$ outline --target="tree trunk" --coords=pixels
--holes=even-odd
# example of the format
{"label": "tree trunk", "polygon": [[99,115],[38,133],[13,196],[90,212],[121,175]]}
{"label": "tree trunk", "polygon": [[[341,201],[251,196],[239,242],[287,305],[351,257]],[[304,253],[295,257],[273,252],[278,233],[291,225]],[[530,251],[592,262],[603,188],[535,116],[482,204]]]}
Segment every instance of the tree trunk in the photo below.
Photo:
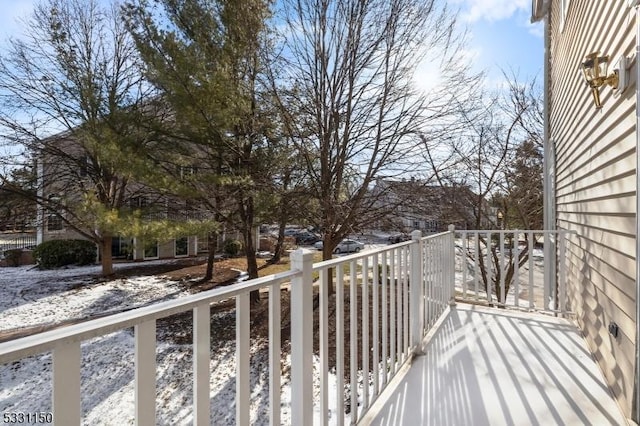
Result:
{"label": "tree trunk", "polygon": [[102,272],[102,276],[108,276],[113,274],[113,269],[112,246],[112,235],[105,235],[102,239],[100,245],[101,262]]}
{"label": "tree trunk", "polygon": [[284,244],[286,224],[286,219],[280,221],[279,226],[278,235],[278,239],[274,251],[274,255],[269,261],[270,264],[274,264],[278,263],[281,259],[284,248]]}
{"label": "tree trunk", "polygon": [[[247,267],[248,279],[253,279],[258,278],[258,271],[256,253],[254,227],[254,216],[255,212],[254,207],[254,200],[252,196],[248,196],[244,199],[239,200],[238,210],[241,221],[241,229],[244,241],[245,256],[247,263]],[[250,300],[252,305],[259,303],[260,299],[259,291],[255,290],[250,292]]]}
{"label": "tree trunk", "polygon": [[207,263],[205,275],[203,278],[203,281],[208,281],[213,278],[214,264],[214,260],[217,249],[218,234],[215,232],[210,232],[207,236],[207,244],[208,250]]}
{"label": "tree trunk", "polygon": [[[332,259],[333,255],[333,246],[334,246],[333,242],[330,238],[326,237],[323,241],[322,258],[323,261]],[[334,295],[336,291],[334,285],[333,278],[333,274],[334,268],[330,268],[327,273],[328,289],[328,296]]]}
{"label": "tree trunk", "polygon": [[[253,279],[258,278],[258,270],[253,228],[251,226],[247,226],[245,230],[244,235],[245,252],[247,263],[247,271],[249,279]],[[259,303],[260,299],[259,290],[255,290],[250,293],[250,298],[251,304],[255,304]]]}

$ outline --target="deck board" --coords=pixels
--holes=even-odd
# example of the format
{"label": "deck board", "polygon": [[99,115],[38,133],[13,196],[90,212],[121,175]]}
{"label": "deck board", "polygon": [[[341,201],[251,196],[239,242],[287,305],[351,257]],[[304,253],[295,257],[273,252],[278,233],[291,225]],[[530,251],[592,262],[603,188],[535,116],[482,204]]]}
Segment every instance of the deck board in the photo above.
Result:
{"label": "deck board", "polygon": [[492,425],[622,425],[627,424],[577,328],[570,321],[545,315],[487,308],[463,304],[459,304],[452,309],[435,332],[424,344],[424,355],[415,358],[406,372],[387,388],[363,420],[362,424],[381,425]]}

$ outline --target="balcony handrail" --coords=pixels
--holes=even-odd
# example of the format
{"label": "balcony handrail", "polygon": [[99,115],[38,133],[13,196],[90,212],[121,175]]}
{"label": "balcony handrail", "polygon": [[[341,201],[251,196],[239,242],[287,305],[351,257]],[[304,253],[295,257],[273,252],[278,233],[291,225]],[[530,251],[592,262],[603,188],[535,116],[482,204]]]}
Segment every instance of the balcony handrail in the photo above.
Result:
{"label": "balcony handrail", "polygon": [[525,232],[529,232],[541,234],[544,233],[567,233],[574,234],[578,233],[574,230],[560,229],[551,230],[531,229],[521,229],[517,228],[501,229],[460,229],[456,228],[454,232],[480,232],[484,233],[488,232],[495,233],[504,233]]}
{"label": "balcony handrail", "polygon": [[[410,240],[368,250],[365,252],[359,252],[335,258],[323,261],[317,262],[313,264],[313,270],[316,271],[337,266],[339,264],[353,260],[357,260],[377,254],[379,254],[389,250],[390,247],[398,248],[410,246],[416,243],[414,240]],[[422,241],[439,238],[450,233],[449,231],[439,233],[421,237]]]}
{"label": "balcony handrail", "polygon": [[178,299],[161,302],[153,305],[142,307],[100,318],[95,319],[6,342],[0,344],[0,364],[7,363],[32,355],[48,351],[60,344],[83,341],[91,338],[134,326],[151,320],[155,320],[190,310],[205,302],[210,304],[269,286],[285,282],[301,275],[301,270],[290,270],[280,273],[266,276],[210,290]]}
{"label": "balcony handrail", "polygon": [[[454,300],[455,229],[451,228],[448,232],[424,236],[418,231],[412,232],[412,240],[313,264],[313,254],[302,249],[291,253],[291,270],[251,280],[57,329],[0,344],[0,364],[52,350],[53,380],[52,405],[57,422],[64,424],[79,424],[81,419],[80,382],[82,356],[81,343],[95,337],[134,327],[135,351],[135,417],[142,424],[153,424],[155,419],[156,351],[156,320],[187,311],[193,311],[193,414],[195,423],[209,423],[210,304],[235,297],[236,334],[236,423],[249,424],[250,386],[250,292],[267,288],[269,293],[269,391],[270,423],[280,425],[281,289],[289,281],[291,332],[291,423],[296,424],[313,424],[314,401],[320,406],[320,420],[325,425],[328,421],[329,392],[337,392],[337,412],[344,416],[346,397],[351,399],[351,422],[356,423],[406,363],[418,353],[421,341]],[[319,299],[320,400],[315,400],[313,391],[314,305],[315,297]],[[329,364],[330,313],[336,316],[335,331],[336,371],[337,383],[334,391],[328,386]],[[348,364],[350,369],[350,397],[346,390],[344,373]],[[330,277],[336,285],[335,300],[329,298]],[[314,283],[313,272],[319,272],[319,281]],[[351,355],[348,361],[344,360],[347,348]],[[358,374],[370,379],[360,381]],[[329,309],[330,300],[335,309]]]}
{"label": "balcony handrail", "polygon": [[[472,251],[467,251],[471,246],[467,245],[461,267],[462,283],[459,287],[461,294],[455,297],[463,301],[487,303],[492,306],[543,311],[548,313],[565,314],[569,313],[566,307],[567,238],[578,233],[574,230],[561,229],[551,230],[501,229],[484,229],[476,230],[456,229],[455,234],[465,240],[472,240]],[[534,273],[534,243],[538,237],[543,237],[545,256],[553,254],[558,260],[541,264],[545,274],[542,280],[542,289],[536,287]],[[520,240],[507,246],[506,236],[528,235],[528,241],[523,248]],[[528,300],[520,299],[520,289],[526,289]],[[523,266],[528,268],[528,278],[521,277]],[[524,251],[528,257],[525,264],[520,256]],[[512,302],[507,299],[507,294],[512,294]],[[476,253],[476,246],[480,248],[480,254]],[[489,242],[494,236],[499,240]],[[533,295],[537,293],[538,301]],[[467,287],[470,282],[473,288]],[[486,240],[481,244],[481,238]],[[559,269],[556,275],[556,265]],[[552,285],[556,278],[558,282]],[[509,281],[505,280],[509,274]]]}

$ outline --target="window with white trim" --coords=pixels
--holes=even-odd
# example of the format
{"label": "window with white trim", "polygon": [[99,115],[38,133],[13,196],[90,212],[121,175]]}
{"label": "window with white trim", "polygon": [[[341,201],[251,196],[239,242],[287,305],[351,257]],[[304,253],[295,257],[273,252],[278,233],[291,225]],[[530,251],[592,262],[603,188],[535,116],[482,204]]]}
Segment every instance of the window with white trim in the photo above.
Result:
{"label": "window with white trim", "polygon": [[175,256],[178,257],[183,256],[187,256],[188,254],[188,237],[180,237],[182,238],[177,238],[175,241]]}
{"label": "window with white trim", "polygon": [[157,259],[159,256],[158,242],[157,240],[153,240],[148,242],[144,241],[144,259]]}
{"label": "window with white trim", "polygon": [[62,219],[59,215],[55,214],[49,214],[47,217],[47,231],[51,232],[52,231],[59,231],[64,230],[64,224]]}

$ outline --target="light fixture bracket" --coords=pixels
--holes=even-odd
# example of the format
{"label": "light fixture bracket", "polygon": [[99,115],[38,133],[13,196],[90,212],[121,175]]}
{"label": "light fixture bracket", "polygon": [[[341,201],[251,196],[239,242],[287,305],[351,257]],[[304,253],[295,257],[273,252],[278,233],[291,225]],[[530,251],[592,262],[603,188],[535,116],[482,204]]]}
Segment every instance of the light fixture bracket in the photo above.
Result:
{"label": "light fixture bracket", "polygon": [[607,70],[609,63],[609,56],[607,55],[602,56],[596,51],[585,56],[581,66],[583,72],[583,76],[586,83],[591,89],[595,105],[598,110],[602,107],[600,99],[600,88],[603,86],[608,85],[616,89],[618,88],[620,81],[620,73],[619,68],[608,74]]}

